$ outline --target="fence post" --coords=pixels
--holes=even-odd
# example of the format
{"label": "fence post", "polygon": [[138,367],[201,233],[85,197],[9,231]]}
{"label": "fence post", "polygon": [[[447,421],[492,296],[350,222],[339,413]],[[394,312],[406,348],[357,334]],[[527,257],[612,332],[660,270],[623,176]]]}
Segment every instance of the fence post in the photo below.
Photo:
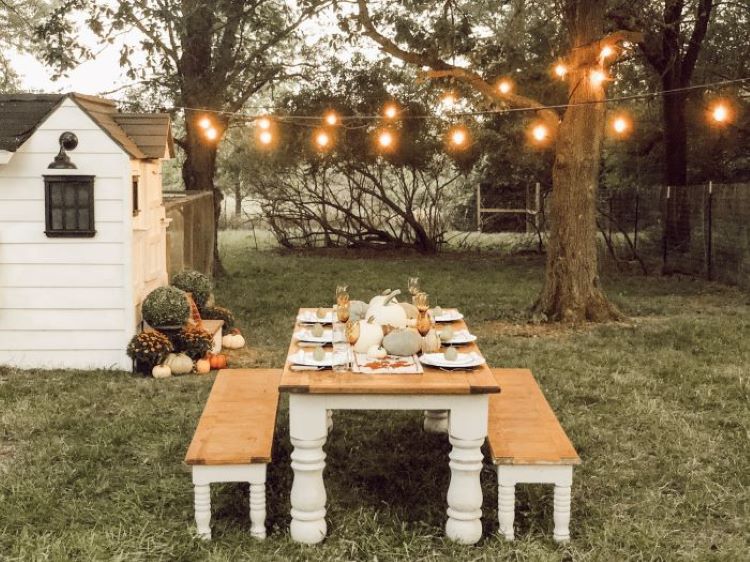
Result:
{"label": "fence post", "polygon": [[481,215],[481,182],[477,182],[476,199],[477,221],[477,232],[481,232],[482,228]]}
{"label": "fence post", "polygon": [[662,235],[662,259],[663,263],[662,270],[665,271],[667,264],[668,254],[667,235],[666,226],[669,222],[670,206],[669,201],[671,193],[671,186],[668,185],[666,193],[665,204],[664,221],[665,219]]}
{"label": "fence post", "polygon": [[705,208],[706,218],[704,225],[705,230],[704,235],[706,255],[706,268],[707,278],[710,282],[713,278],[712,265],[712,194],[713,188],[712,181],[709,180]]}
{"label": "fence post", "polygon": [[535,187],[535,209],[536,213],[534,218],[535,224],[535,229],[538,233],[541,228],[541,211],[542,213],[541,204],[541,189],[540,182],[536,182]]}
{"label": "fence post", "polygon": [[637,255],[638,234],[639,206],[639,190],[640,189],[636,188],[635,200],[634,219],[634,229],[633,252]]}

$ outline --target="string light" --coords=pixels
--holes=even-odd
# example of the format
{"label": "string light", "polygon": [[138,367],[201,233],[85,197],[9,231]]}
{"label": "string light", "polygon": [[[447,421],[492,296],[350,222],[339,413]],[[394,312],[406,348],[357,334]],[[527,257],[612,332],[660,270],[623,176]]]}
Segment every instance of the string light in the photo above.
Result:
{"label": "string light", "polygon": [[561,79],[565,77],[567,73],[567,67],[562,63],[558,63],[554,68],[554,72],[557,77],[561,78]]}
{"label": "string light", "polygon": [[260,117],[256,122],[257,127],[262,130],[269,130],[271,126],[271,120],[267,117]]}
{"label": "string light", "polygon": [[268,130],[264,130],[259,134],[258,138],[261,144],[268,146],[269,145],[273,142],[273,137],[272,133]]}
{"label": "string light", "polygon": [[615,116],[611,123],[611,127],[616,136],[622,137],[629,133],[632,128],[632,124],[631,120],[628,116],[624,114],[619,115]]}
{"label": "string light", "polygon": [[209,126],[210,127],[205,130],[205,135],[207,139],[212,141],[217,139],[218,137],[218,131],[214,128],[209,125]]}
{"label": "string light", "polygon": [[198,126],[203,129],[207,130],[211,127],[212,123],[210,119],[209,118],[204,116],[198,122]]}
{"label": "string light", "polygon": [[512,81],[506,78],[501,80],[498,84],[498,89],[501,94],[506,95],[510,93],[513,89],[513,85]]}
{"label": "string light", "polygon": [[318,131],[314,137],[315,143],[319,149],[323,150],[329,148],[331,144],[331,138],[329,134],[325,131]]}
{"label": "string light", "polygon": [[324,119],[326,123],[330,126],[334,126],[338,124],[339,122],[339,117],[336,112],[335,112],[331,110],[325,114]]}
{"label": "string light", "polygon": [[380,150],[386,152],[392,151],[395,147],[396,143],[396,136],[394,132],[387,129],[385,129],[380,131],[377,135],[377,145]]}
{"label": "string light", "polygon": [[730,120],[730,110],[727,104],[722,101],[718,101],[713,107],[710,112],[711,114],[711,118],[718,124],[724,124]]}
{"label": "string light", "polygon": [[441,99],[441,103],[448,109],[453,108],[456,103],[457,103],[458,99],[457,95],[452,91],[448,91],[443,95]]}
{"label": "string light", "polygon": [[609,45],[605,45],[602,49],[600,53],[600,58],[603,60],[608,58],[614,55],[615,51],[613,47]]}
{"label": "string light", "polygon": [[590,74],[590,79],[591,83],[595,86],[600,86],[605,81],[607,77],[605,73],[601,70],[593,70]]}
{"label": "string light", "polygon": [[457,125],[448,130],[446,137],[446,144],[453,149],[463,149],[470,143],[470,137],[468,129],[462,125]]}
{"label": "string light", "polygon": [[396,118],[398,114],[398,108],[395,103],[388,103],[384,108],[383,113],[386,118],[391,120]]}
{"label": "string light", "polygon": [[529,138],[532,143],[541,146],[547,144],[551,136],[549,127],[545,124],[541,122],[537,122],[532,124],[528,132]]}

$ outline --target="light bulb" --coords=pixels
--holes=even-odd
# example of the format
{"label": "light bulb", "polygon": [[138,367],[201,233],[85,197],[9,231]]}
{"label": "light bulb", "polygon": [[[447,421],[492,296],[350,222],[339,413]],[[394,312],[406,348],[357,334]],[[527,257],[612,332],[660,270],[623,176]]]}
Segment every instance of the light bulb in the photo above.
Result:
{"label": "light bulb", "polygon": [[326,113],[325,118],[324,118],[326,123],[331,126],[335,126],[339,122],[339,118],[337,114],[333,111],[328,111],[330,112]]}
{"label": "light bulb", "polygon": [[270,129],[271,125],[271,123],[270,119],[266,117],[261,117],[263,118],[258,119],[256,123],[258,128],[262,130],[266,130]]}
{"label": "light bulb", "polygon": [[532,136],[537,142],[541,142],[545,140],[548,136],[549,132],[547,127],[543,124],[539,124],[534,126],[532,130]]}
{"label": "light bulb", "polygon": [[720,103],[716,105],[712,111],[712,118],[718,123],[722,123],[727,121],[729,117],[729,111],[726,105]]}
{"label": "light bulb", "polygon": [[606,75],[603,71],[599,70],[593,70],[590,75],[590,80],[592,84],[596,86],[600,86],[606,79]]}
{"label": "light bulb", "polygon": [[498,90],[499,90],[501,94],[507,94],[511,92],[512,88],[512,84],[509,80],[505,79],[501,80],[498,85]]}
{"label": "light bulb", "polygon": [[265,145],[269,145],[273,140],[273,136],[270,131],[265,130],[267,131],[262,131],[259,136],[259,139],[261,143]]}
{"label": "light bulb", "polygon": [[209,129],[211,126],[211,120],[207,117],[202,117],[198,122],[199,127],[205,130]]}
{"label": "light bulb", "polygon": [[316,144],[321,148],[327,147],[330,143],[330,137],[325,131],[321,131],[316,135],[315,140]]}
{"label": "light bulb", "polygon": [[559,63],[555,66],[554,70],[555,74],[560,78],[564,78],[567,73],[567,68],[564,64],[560,63]]}
{"label": "light bulb", "polygon": [[608,58],[614,55],[615,53],[614,49],[609,45],[605,45],[602,49],[600,53],[600,58],[604,59]]}
{"label": "light bulb", "polygon": [[388,119],[393,119],[397,116],[398,112],[398,110],[395,104],[389,104],[385,106],[384,111],[384,116]]}
{"label": "light bulb", "polygon": [[457,100],[457,96],[452,92],[447,92],[442,98],[442,102],[445,106],[445,107],[450,109],[451,108],[456,104]]}
{"label": "light bulb", "polygon": [[206,138],[209,140],[216,140],[218,137],[218,131],[214,128],[209,126],[205,131]]}
{"label": "light bulb", "polygon": [[463,145],[467,139],[467,134],[465,130],[458,128],[453,131],[450,136],[451,141],[453,145],[459,146]]}
{"label": "light bulb", "polygon": [[629,127],[628,120],[622,116],[616,118],[613,122],[613,127],[614,131],[618,134],[622,134],[627,131]]}
{"label": "light bulb", "polygon": [[393,134],[388,131],[384,131],[379,134],[378,138],[378,142],[381,147],[386,148],[391,147],[394,141]]}

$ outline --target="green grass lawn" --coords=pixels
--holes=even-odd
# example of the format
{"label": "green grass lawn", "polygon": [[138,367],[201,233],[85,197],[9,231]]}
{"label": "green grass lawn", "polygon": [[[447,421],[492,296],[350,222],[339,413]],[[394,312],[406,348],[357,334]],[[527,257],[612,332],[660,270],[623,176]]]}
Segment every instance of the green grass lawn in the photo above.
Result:
{"label": "green grass lawn", "polygon": [[214,375],[153,380],[118,372],[22,372],[0,367],[0,560],[501,560],[747,560],[750,483],[750,298],[736,289],[683,278],[608,278],[609,294],[631,318],[625,323],[570,330],[522,324],[525,310],[540,288],[541,259],[449,254],[434,259],[409,255],[362,255],[320,252],[312,255],[249,251],[254,242],[245,234],[234,233],[223,251],[230,276],[217,284],[217,300],[237,312],[250,348],[235,357],[234,366],[282,366],[295,311],[300,306],[330,304],[336,283],[349,283],[354,298],[390,287],[405,287],[408,276],[419,275],[434,303],[461,308],[480,339],[481,348],[493,366],[531,367],[584,461],[574,477],[571,544],[559,547],[551,540],[552,496],[549,486],[518,486],[516,543],[505,543],[497,537],[495,477],[490,464],[483,472],[485,538],[473,548],[454,545],[443,538],[449,447],[446,437],[422,434],[418,413],[340,413],[326,447],[329,538],[313,548],[295,545],[288,536],[291,476],[286,405],[282,405],[268,487],[268,541],[256,542],[249,535],[246,485],[215,485],[213,495],[213,542],[193,540],[192,485],[182,460]]}

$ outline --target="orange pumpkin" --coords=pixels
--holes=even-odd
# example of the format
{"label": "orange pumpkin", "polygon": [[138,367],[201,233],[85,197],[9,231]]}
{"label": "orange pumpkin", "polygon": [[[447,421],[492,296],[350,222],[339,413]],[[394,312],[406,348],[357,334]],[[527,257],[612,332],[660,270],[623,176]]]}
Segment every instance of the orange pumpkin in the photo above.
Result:
{"label": "orange pumpkin", "polygon": [[226,355],[222,354],[209,354],[209,362],[211,369],[223,369],[227,367],[227,360]]}

